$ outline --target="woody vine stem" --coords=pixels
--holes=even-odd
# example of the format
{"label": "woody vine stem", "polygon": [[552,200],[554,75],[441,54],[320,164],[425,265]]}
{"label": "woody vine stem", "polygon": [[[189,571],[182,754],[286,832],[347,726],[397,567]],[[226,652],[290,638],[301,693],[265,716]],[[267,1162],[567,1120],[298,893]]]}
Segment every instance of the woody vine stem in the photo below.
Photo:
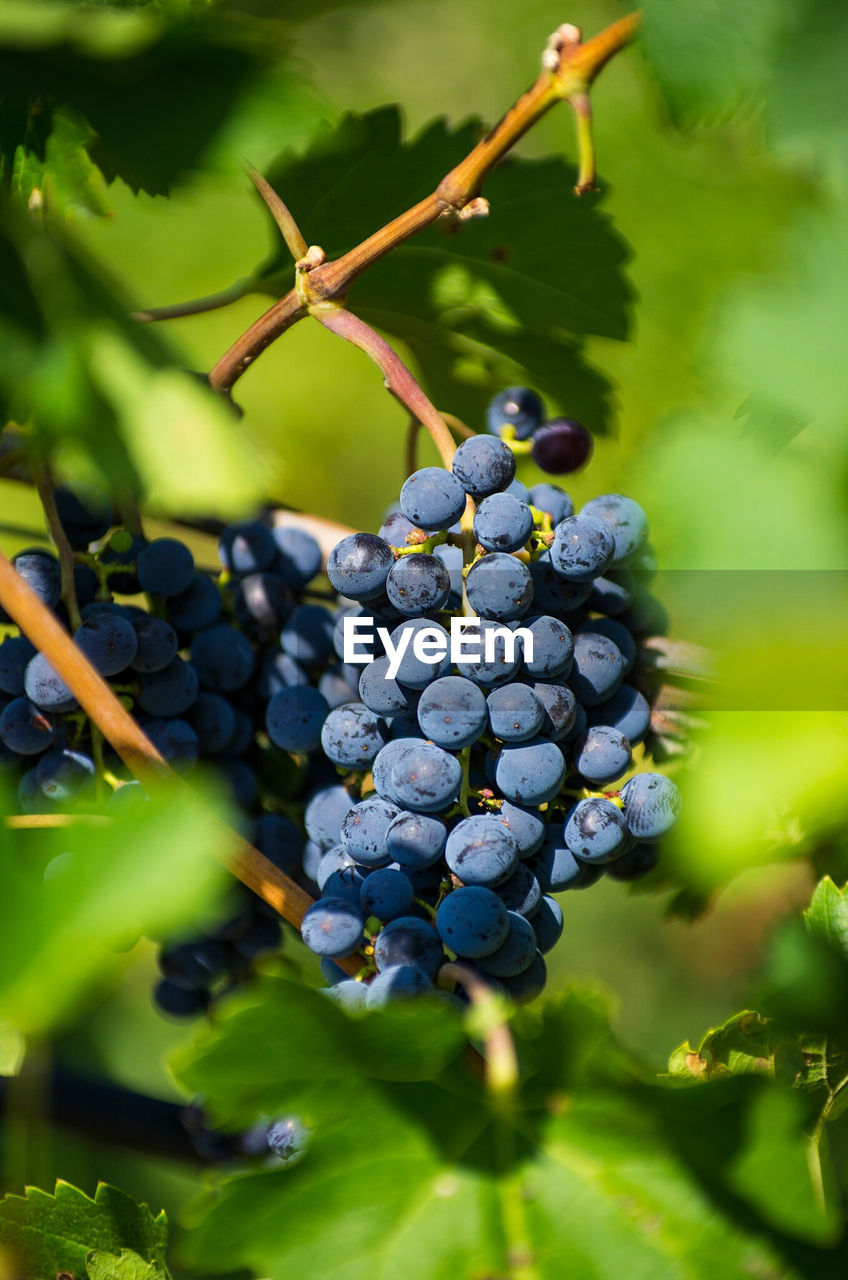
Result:
{"label": "woody vine stem", "polygon": [[[395,219],[337,260],[327,260],[321,247],[309,246],[284,202],[256,171],[248,173],[275,218],[295,263],[295,285],[231,346],[208,375],[212,388],[227,393],[260,353],[296,322],[310,315],[332,332],[362,348],[381,369],[387,388],[432,435],[445,465],[449,467],[455,447],[449,426],[389,344],[346,306],[348,291],[361,273],[425,227],[446,216],[463,221],[488,214],[488,203],[479,194],[487,176],[518,140],[558,101],[569,101],[577,116],[580,159],[577,194],[593,188],[595,174],[588,90],[608,60],[635,37],[639,16],[631,13],[584,43],[577,26],[562,25],[547,42],[539,78],[459,165],[445,176],[431,195]],[[59,623],[0,553],[0,604],[50,662],[99,731],[123,759],[134,776],[150,790],[167,780],[172,786],[185,787]],[[297,928],[312,899],[238,834],[226,827],[222,833],[223,858],[232,872]],[[138,319],[155,320],[206,310],[231,300],[225,293],[216,299],[181,307],[139,313]],[[362,958],[352,957],[338,963],[350,973],[358,972]]]}

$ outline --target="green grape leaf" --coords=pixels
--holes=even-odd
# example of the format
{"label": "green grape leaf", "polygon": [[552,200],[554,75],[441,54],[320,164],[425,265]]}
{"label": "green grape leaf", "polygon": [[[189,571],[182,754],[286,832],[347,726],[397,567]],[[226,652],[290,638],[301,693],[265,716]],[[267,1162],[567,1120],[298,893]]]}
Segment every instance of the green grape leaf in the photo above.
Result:
{"label": "green grape leaf", "polygon": [[[597,432],[610,425],[610,387],[602,375],[585,364],[581,342],[591,334],[621,340],[627,336],[633,292],[623,271],[630,252],[594,198],[575,199],[573,169],[560,158],[506,160],[488,177],[484,192],[492,207],[488,216],[462,224],[442,221],[418,234],[365,272],[351,289],[351,305],[363,318],[408,346],[441,399],[478,418],[488,396],[505,376],[526,381],[559,400],[566,386],[570,397],[564,407]],[[484,130],[474,119],[452,129],[440,119],[406,142],[397,108],[388,107],[360,116],[349,116],[319,135],[304,155],[285,155],[268,170],[267,178],[289,204],[309,243],[320,244],[331,258],[339,255],[432,191],[444,174],[469,152]],[[277,295],[291,285],[291,264],[282,250],[260,268],[251,285]]]}
{"label": "green grape leaf", "polygon": [[114,491],[140,487],[152,505],[183,515],[207,511],[242,512],[258,496],[262,481],[260,467],[240,440],[231,408],[197,376],[181,370],[175,353],[161,336],[131,319],[129,302],[91,264],[72,239],[23,220],[7,208],[5,224],[0,220],[0,257],[4,268],[0,282],[0,396],[5,397],[7,413],[19,421],[32,420],[34,430],[50,451],[61,447],[74,457],[84,451],[87,466],[100,469],[99,480]]}
{"label": "green grape leaf", "polygon": [[[146,1204],[138,1204],[127,1194],[104,1183],[99,1184],[93,1199],[67,1182],[57,1181],[54,1196],[35,1188],[28,1188],[24,1196],[8,1195],[0,1203],[0,1246],[25,1267],[28,1280],[56,1280],[57,1273],[67,1272],[81,1280],[86,1274],[86,1256],[92,1251],[104,1251],[113,1254],[129,1248],[142,1262],[160,1264],[159,1271],[114,1272],[115,1280],[143,1280],[166,1277],[163,1267],[167,1240],[167,1221],[163,1212],[154,1216]],[[110,1272],[101,1270],[92,1280],[106,1280]]]}
{"label": "green grape leaf", "polygon": [[168,1280],[168,1273],[158,1260],[147,1261],[132,1250],[122,1249],[119,1255],[98,1250],[91,1251],[86,1257],[86,1267],[89,1280]]}
{"label": "green grape leaf", "polygon": [[723,119],[760,96],[768,82],[779,41],[796,0],[707,0],[690,0],[684,5],[671,0],[645,0],[642,45],[661,86],[672,118],[678,125],[687,126],[699,121]]}
{"label": "green grape leaf", "polygon": [[[0,78],[4,87],[4,101],[20,125],[3,136],[4,169],[11,171],[17,153],[34,149],[29,125],[34,115],[58,104],[85,120],[93,133],[85,148],[108,181],[119,175],[134,189],[164,195],[178,178],[196,165],[206,147],[223,127],[242,93],[276,53],[284,52],[275,23],[256,31],[250,21],[227,20],[211,10],[199,10],[195,20],[174,9],[169,18],[162,6],[122,9],[30,0],[26,4],[12,3],[0,7]],[[35,153],[49,161],[49,149],[42,139],[34,142]]]}
{"label": "green grape leaf", "polygon": [[733,1016],[719,1027],[708,1030],[695,1048],[687,1041],[672,1053],[669,1063],[669,1075],[687,1078],[709,1079],[727,1074],[774,1073],[774,1055],[776,1050],[769,1021],[754,1011],[744,1011]]}
{"label": "green grape leaf", "polygon": [[803,914],[808,927],[812,933],[826,939],[833,948],[848,959],[848,884],[839,889],[829,876],[825,876],[817,885],[809,907]]}
{"label": "green grape leaf", "polygon": [[[747,1077],[719,1080],[694,1088],[651,1084],[646,1069],[614,1040],[597,998],[572,991],[537,1010],[518,1011],[512,1023],[524,1080],[513,1101],[493,1099],[464,1055],[426,1064],[432,1079],[402,1078],[396,1058],[413,1065],[430,1010],[409,1011],[411,1035],[398,1044],[402,1025],[367,1015],[352,1019],[313,993],[286,1003],[282,1030],[247,1005],[201,1035],[174,1062],[179,1082],[201,1093],[216,1117],[241,1126],[264,1114],[295,1113],[310,1124],[311,1139],[301,1159],[285,1165],[271,1155],[222,1178],[189,1207],[179,1248],[184,1264],[201,1271],[246,1268],[274,1280],[290,1275],[319,1275],[325,1280],[386,1280],[400,1273],[412,1280],[468,1280],[512,1274],[519,1264],[540,1280],[626,1274],[642,1280],[707,1280],[718,1274],[736,1280],[758,1273],[795,1277],[764,1219],[758,1160],[794,1184],[806,1138],[783,1109],[777,1141],[754,1114],[763,1090],[780,1090],[773,1081]],[[820,1212],[796,1232],[800,1215],[789,1211],[774,1229],[824,1239]],[[322,1063],[320,1083],[307,1079],[309,1060]],[[802,1187],[805,1212],[811,1196]]]}
{"label": "green grape leaf", "polygon": [[104,827],[83,823],[55,831],[19,831],[0,826],[5,889],[0,906],[0,1013],[21,1031],[44,1032],[80,1003],[90,987],[123,963],[121,954],[144,933],[172,933],[212,904],[224,878],[211,853],[220,845],[219,819],[200,795],[183,789],[163,794]]}
{"label": "green grape leaf", "polygon": [[4,1018],[0,1018],[0,1076],[12,1076],[17,1075],[23,1062],[26,1050],[25,1041],[19,1030]]}

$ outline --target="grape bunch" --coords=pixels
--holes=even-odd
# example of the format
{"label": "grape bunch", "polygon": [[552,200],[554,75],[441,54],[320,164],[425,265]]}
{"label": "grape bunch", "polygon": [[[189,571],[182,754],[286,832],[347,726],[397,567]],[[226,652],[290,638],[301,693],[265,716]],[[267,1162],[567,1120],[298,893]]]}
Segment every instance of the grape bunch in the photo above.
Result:
{"label": "grape bunch", "polygon": [[[15,555],[14,568],[71,632],[75,643],[130,709],[152,742],[175,769],[188,772],[199,759],[218,773],[242,817],[243,833],[281,870],[300,879],[304,842],[298,797],[306,785],[305,759],[296,754],[319,745],[304,721],[317,714],[319,727],[333,706],[357,696],[358,669],[346,671],[334,654],[334,612],[306,590],[322,569],[321,547],[308,532],[249,519],[224,527],[219,540],[220,570],[199,569],[187,544],[173,537],[145,539],[115,526],[111,508],[95,509],[66,488],[54,491],[58,518],[75,554],[73,620],[63,596],[58,558],[40,546]],[[65,810],[106,811],[144,801],[144,793],[91,724],[69,689],[43,655],[2,615],[7,633],[0,644],[0,765],[16,793],[23,814],[48,814]],[[225,918],[184,938],[166,940],[159,957],[162,976],[154,994],[158,1007],[169,1015],[190,1016],[207,1008],[211,993],[248,978],[254,958],[282,945],[280,922],[263,901],[235,882]],[[299,715],[289,714],[292,689],[296,690]],[[282,769],[278,747],[291,754]]]}
{"label": "grape bunch", "polygon": [[[528,490],[514,480],[515,460],[509,445],[489,434],[464,440],[449,470],[426,466],[405,480],[398,504],[377,535],[363,532],[344,537],[328,558],[328,577],[355,621],[373,620],[374,647],[359,679],[359,700],[331,709],[319,731],[322,753],[339,771],[334,782],[315,788],[306,806],[305,870],[321,895],[303,920],[303,942],[321,958],[331,995],[347,1006],[373,1006],[434,989],[442,966],[454,957],[518,1002],[535,998],[546,982],[545,956],[563,933],[563,914],[555,894],[592,885],[604,874],[626,881],[651,871],[680,806],[676,784],[659,772],[634,772],[633,750],[650,738],[651,706],[633,680],[640,634],[657,619],[638,578],[650,561],[645,514],[635,501],[618,493],[595,497],[577,514],[562,488],[547,482]],[[483,660],[450,651],[451,619],[465,616],[467,643],[476,639]],[[364,982],[349,978],[336,962],[362,949]]]}

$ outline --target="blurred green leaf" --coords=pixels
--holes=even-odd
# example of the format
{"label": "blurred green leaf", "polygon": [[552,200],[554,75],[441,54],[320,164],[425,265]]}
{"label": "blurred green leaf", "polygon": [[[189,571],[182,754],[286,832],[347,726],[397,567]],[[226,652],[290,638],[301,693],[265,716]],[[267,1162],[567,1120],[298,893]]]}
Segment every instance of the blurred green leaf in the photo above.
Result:
{"label": "blurred green leaf", "polygon": [[123,962],[116,954],[143,933],[173,932],[211,904],[224,876],[211,854],[221,840],[218,819],[202,797],[182,788],[177,793],[160,795],[131,816],[121,815],[109,826],[77,825],[54,832],[0,829],[6,889],[0,907],[0,1011],[21,1031],[42,1032],[64,1018],[83,998],[88,988]]}
{"label": "blurred green leaf", "polygon": [[95,1250],[86,1255],[86,1267],[89,1280],[168,1280],[167,1272],[158,1260],[147,1261],[134,1252],[123,1248],[119,1255]]}
{"label": "blurred green leaf", "polygon": [[841,953],[848,961],[848,884],[840,890],[827,875],[817,885],[809,908],[804,913],[806,923],[811,932],[826,939],[835,950]]}
{"label": "blurred green leaf", "polygon": [[8,413],[21,423],[31,420],[35,433],[50,451],[60,446],[83,454],[87,465],[113,492],[141,487],[151,503],[182,515],[212,510],[242,512],[261,492],[260,466],[241,447],[231,408],[195,376],[184,371],[163,336],[130,319],[128,302],[88,261],[71,239],[24,220],[8,209],[0,234],[0,257],[4,266],[0,287],[0,390],[8,401]]}
{"label": "blurred green leaf", "polygon": [[21,1033],[4,1018],[0,1018],[0,1076],[13,1076],[18,1074],[25,1055],[25,1042]]}
{"label": "blurred green leaf", "polygon": [[779,38],[799,0],[706,0],[690,0],[684,5],[671,0],[645,0],[642,37],[645,53],[656,73],[674,122],[686,126],[699,121],[725,119],[741,106],[750,106],[762,93],[770,75]]}
{"label": "blurred green leaf", "polygon": [[[370,268],[352,287],[351,302],[358,314],[410,347],[442,400],[478,417],[492,389],[506,377],[522,378],[558,400],[569,387],[568,410],[598,432],[610,425],[609,385],[584,360],[581,341],[589,334],[622,340],[627,336],[633,292],[623,272],[630,252],[593,197],[575,199],[573,168],[559,158],[506,160],[488,177],[484,191],[492,209],[487,217],[460,224],[449,220],[427,229]],[[431,192],[445,174],[469,152],[485,131],[474,119],[452,129],[440,118],[405,143],[399,109],[389,106],[361,116],[347,116],[336,126],[323,132],[303,156],[285,155],[269,169],[266,177],[287,202],[309,243],[321,244],[330,257],[338,256]],[[254,285],[276,295],[291,286],[291,265],[282,249],[259,270]]]}
{"label": "blurred green leaf", "polygon": [[[81,1278],[86,1275],[86,1255],[93,1250],[115,1254],[127,1247],[146,1262],[164,1264],[167,1239],[167,1221],[163,1212],[154,1217],[147,1205],[137,1203],[123,1192],[104,1183],[99,1183],[93,1200],[68,1182],[58,1181],[53,1196],[33,1187],[27,1188],[25,1196],[7,1195],[0,1203],[0,1244],[27,1268],[25,1274],[33,1280],[53,1280],[57,1273],[66,1272]],[[143,1280],[166,1275],[161,1268],[150,1272],[114,1272],[116,1280]],[[111,1280],[110,1273],[101,1269],[95,1280]]]}
{"label": "blurred green leaf", "polygon": [[[311,1143],[299,1163],[283,1168],[272,1158],[223,1179],[188,1210],[180,1257],[193,1268],[217,1270],[247,1266],[271,1280],[303,1274],[334,1280],[387,1280],[401,1272],[412,1280],[462,1280],[509,1273],[519,1258],[541,1280],[626,1275],[642,1279],[720,1276],[740,1280],[760,1271],[788,1277],[798,1274],[782,1261],[780,1245],[765,1243],[760,1220],[751,1221],[753,1165],[738,1165],[739,1194],[723,1181],[726,1166],[747,1151],[744,1127],[763,1081],[738,1079],[729,1095],[719,1081],[693,1090],[649,1085],[643,1067],[615,1043],[596,998],[572,992],[539,1010],[519,1012],[513,1025],[525,1080],[515,1104],[494,1102],[460,1058],[438,1067],[432,1081],[397,1079],[396,1054],[414,1059],[429,1012],[410,1012],[410,1037],[373,1015],[351,1020],[316,994],[286,1002],[284,1017],[245,1007],[204,1032],[176,1059],[177,1078],[193,1092],[200,1091],[216,1116],[238,1125],[254,1122],[258,1113],[299,1113],[313,1130]],[[752,1159],[771,1160],[774,1178],[795,1165],[801,1130],[794,1146],[787,1121],[777,1142],[751,1124]],[[713,1141],[722,1143],[726,1159],[704,1172],[694,1163],[706,1111]],[[717,1213],[710,1180],[728,1197],[725,1214]],[[307,1079],[308,1061],[322,1063],[321,1079]]]}

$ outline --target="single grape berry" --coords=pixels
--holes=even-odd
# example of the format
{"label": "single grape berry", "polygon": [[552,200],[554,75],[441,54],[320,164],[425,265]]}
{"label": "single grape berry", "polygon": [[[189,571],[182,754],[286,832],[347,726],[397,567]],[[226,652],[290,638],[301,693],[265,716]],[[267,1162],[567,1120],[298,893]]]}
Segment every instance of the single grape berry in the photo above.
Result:
{"label": "single grape berry", "polygon": [[538,394],[529,388],[517,386],[507,388],[494,397],[487,409],[486,415],[487,429],[491,434],[501,436],[505,428],[510,429],[514,438],[518,440],[526,440],[541,426],[544,416],[544,405]]}
{"label": "single grape berry", "polygon": [[504,443],[489,436],[476,435],[464,440],[457,450],[452,461],[452,470],[466,491],[476,500],[507,489],[514,479],[516,466],[513,453]]}
{"label": "single grape berry", "polygon": [[593,451],[593,440],[586,428],[574,420],[558,418],[544,424],[534,433],[532,452],[533,460],[540,469],[550,474],[563,475],[577,471],[587,463]]}

